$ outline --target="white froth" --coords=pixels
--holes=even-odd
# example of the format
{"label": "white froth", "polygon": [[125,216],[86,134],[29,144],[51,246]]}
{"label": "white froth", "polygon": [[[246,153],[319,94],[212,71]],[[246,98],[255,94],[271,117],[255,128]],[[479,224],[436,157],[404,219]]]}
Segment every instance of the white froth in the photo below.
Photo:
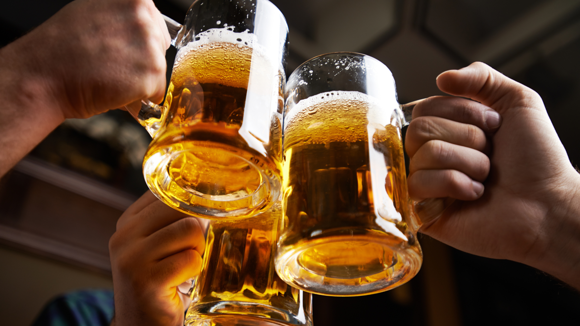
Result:
{"label": "white froth", "polygon": [[189,52],[205,46],[211,46],[212,43],[230,43],[235,44],[241,47],[243,46],[247,46],[251,48],[259,54],[266,58],[265,52],[258,43],[256,35],[248,32],[248,30],[241,33],[232,32],[233,26],[220,29],[213,29],[197,34],[194,40],[190,42],[185,46],[179,49],[176,59],[176,64]]}
{"label": "white froth", "polygon": [[391,114],[392,108],[389,108],[375,98],[363,93],[355,91],[332,91],[330,92],[321,93],[302,100],[287,112],[284,118],[284,131],[288,125],[289,126],[295,117],[305,110],[307,110],[312,107],[320,105],[321,103],[333,101],[351,101],[364,102],[368,107],[367,118],[369,122],[376,123],[383,125],[388,125]]}

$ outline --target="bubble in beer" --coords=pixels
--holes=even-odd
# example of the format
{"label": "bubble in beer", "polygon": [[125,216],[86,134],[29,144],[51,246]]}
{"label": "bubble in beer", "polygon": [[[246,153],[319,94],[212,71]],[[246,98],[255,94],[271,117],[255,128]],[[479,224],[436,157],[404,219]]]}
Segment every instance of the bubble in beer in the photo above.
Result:
{"label": "bubble in beer", "polygon": [[[346,140],[355,141],[367,138],[369,121],[384,126],[389,124],[392,110],[390,110],[373,98],[363,93],[348,91],[338,91],[325,93],[302,100],[288,111],[284,121],[284,131],[287,142],[302,141],[308,137],[310,143],[325,143],[331,141]],[[319,125],[313,125],[314,122],[325,122]],[[321,128],[325,129],[322,133]]]}

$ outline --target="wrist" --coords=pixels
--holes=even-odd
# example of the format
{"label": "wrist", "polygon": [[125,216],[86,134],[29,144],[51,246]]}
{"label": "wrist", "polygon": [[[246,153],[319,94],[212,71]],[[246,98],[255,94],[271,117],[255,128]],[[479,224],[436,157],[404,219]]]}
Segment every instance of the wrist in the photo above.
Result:
{"label": "wrist", "polygon": [[571,169],[564,183],[552,189],[552,196],[546,196],[546,214],[540,227],[538,240],[524,263],[548,273],[580,290],[580,175]]}

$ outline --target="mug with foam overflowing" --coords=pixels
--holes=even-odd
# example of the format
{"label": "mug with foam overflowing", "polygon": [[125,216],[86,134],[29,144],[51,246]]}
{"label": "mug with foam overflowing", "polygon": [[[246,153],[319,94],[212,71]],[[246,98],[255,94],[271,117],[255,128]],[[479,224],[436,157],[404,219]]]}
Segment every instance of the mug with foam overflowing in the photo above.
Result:
{"label": "mug with foam overflowing", "polygon": [[416,234],[421,222],[413,214],[407,188],[401,129],[407,123],[404,115],[410,111],[398,104],[394,79],[389,69],[376,59],[363,54],[343,52],[318,56],[299,66],[290,76],[287,84],[283,131],[283,217],[276,261],[276,270],[284,281],[303,290],[324,295],[353,296],[381,292],[398,286],[408,281],[418,272],[422,262],[422,254]]}
{"label": "mug with foam overflowing", "polygon": [[283,107],[283,89],[285,82],[283,67],[286,52],[288,28],[283,14],[268,0],[197,0],[190,7],[183,26],[166,19],[173,38],[172,43],[178,50],[165,100],[161,107],[145,101],[138,119],[154,137],[144,158],[143,169],[146,182],[153,193],[165,203],[190,215],[207,218],[236,218],[247,217],[267,210],[280,195],[281,118]]}

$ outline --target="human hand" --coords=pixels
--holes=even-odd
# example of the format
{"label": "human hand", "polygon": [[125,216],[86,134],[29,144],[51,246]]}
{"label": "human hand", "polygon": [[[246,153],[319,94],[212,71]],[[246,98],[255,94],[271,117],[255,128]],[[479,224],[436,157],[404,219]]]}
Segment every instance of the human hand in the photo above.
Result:
{"label": "human hand", "polygon": [[[407,132],[406,149],[411,159],[410,164],[409,190],[411,197],[417,200],[450,197],[458,200],[438,218],[423,225],[420,231],[461,250],[481,256],[514,260],[539,268],[573,284],[565,273],[552,267],[559,264],[565,269],[577,262],[580,256],[570,257],[577,246],[570,240],[577,238],[580,229],[575,201],[580,181],[552,125],[542,101],[536,92],[510,79],[482,63],[475,63],[465,68],[445,72],[437,78],[437,85],[443,92],[465,98],[437,97],[426,100],[416,106]],[[501,115],[501,128],[494,130],[499,124],[493,116],[493,110]],[[490,154],[488,160],[484,153]]]}
{"label": "human hand", "polygon": [[35,91],[45,93],[47,107],[54,108],[55,114],[60,114],[64,118],[86,118],[113,109],[123,107],[127,104],[142,99],[150,99],[158,103],[162,100],[165,88],[166,70],[165,51],[170,45],[170,37],[162,16],[151,0],[78,0],[70,3],[36,29],[7,47],[6,51],[15,55],[9,57],[17,67],[17,73],[24,78],[35,80],[39,86]]}
{"label": "human hand", "polygon": [[117,222],[117,229],[109,244],[113,275],[115,310],[115,315],[112,325],[160,325],[169,326],[183,325],[184,312],[187,305],[182,299],[177,286],[199,274],[205,245],[204,231],[198,219],[179,212],[167,206],[155,198],[153,194],[148,192],[127,209]]}

